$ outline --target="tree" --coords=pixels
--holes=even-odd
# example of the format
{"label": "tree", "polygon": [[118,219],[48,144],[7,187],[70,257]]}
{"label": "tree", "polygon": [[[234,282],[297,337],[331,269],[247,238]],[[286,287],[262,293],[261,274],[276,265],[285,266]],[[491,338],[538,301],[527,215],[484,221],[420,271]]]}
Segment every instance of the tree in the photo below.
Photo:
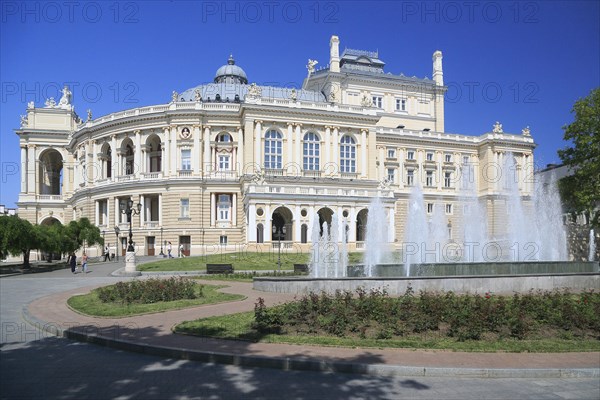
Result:
{"label": "tree", "polygon": [[9,254],[14,255],[23,254],[23,268],[30,268],[29,259],[31,250],[36,249],[40,247],[40,234],[37,228],[28,221],[14,215],[12,216],[4,216],[0,217],[0,256],[5,257]]}
{"label": "tree", "polygon": [[64,251],[70,252],[74,252],[85,245],[89,246],[93,246],[97,244],[103,245],[103,240],[99,228],[91,223],[88,218],[84,217],[76,221],[72,221],[66,226],[63,244]]}
{"label": "tree", "polygon": [[590,224],[595,227],[600,226],[600,88],[596,88],[586,97],[575,102],[572,111],[575,115],[574,121],[570,124],[564,126],[564,140],[572,142],[572,146],[558,151],[559,156],[564,164],[570,167],[572,174],[564,178],[559,182],[559,186],[562,198],[568,211],[578,213],[584,213],[589,216]]}

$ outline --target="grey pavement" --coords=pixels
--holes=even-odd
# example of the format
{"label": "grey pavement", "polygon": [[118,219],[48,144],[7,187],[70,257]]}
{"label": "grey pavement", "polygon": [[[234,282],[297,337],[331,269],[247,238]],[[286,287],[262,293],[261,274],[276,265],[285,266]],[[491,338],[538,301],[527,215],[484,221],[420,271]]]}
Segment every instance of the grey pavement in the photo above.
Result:
{"label": "grey pavement", "polygon": [[[66,311],[51,303],[65,293],[84,292],[90,287],[113,283],[120,279],[109,275],[122,266],[115,263],[91,265],[89,275],[73,274],[68,270],[0,278],[0,321],[2,325],[0,344],[0,399],[60,398],[65,399],[128,398],[175,399],[208,398],[212,399],[247,398],[334,399],[384,398],[449,399],[600,399],[600,384],[598,378],[532,378],[490,379],[450,376],[432,377],[428,376],[374,375],[282,370],[207,363],[127,352],[51,336],[30,326],[22,317],[23,306],[32,302],[43,308],[44,304],[57,315],[67,316]],[[470,360],[462,358],[466,353],[422,353],[429,362],[438,358],[442,364],[454,361],[456,368],[478,362],[475,356]],[[218,350],[243,351],[253,350],[250,345],[228,347],[221,342]],[[296,345],[296,353],[311,353],[306,349]],[[541,364],[549,362],[549,357],[535,358]],[[187,338],[181,342],[186,343],[195,338]],[[213,312],[220,312],[218,307],[213,307]],[[337,354],[336,349],[328,350]],[[365,353],[378,353],[374,350]]]}

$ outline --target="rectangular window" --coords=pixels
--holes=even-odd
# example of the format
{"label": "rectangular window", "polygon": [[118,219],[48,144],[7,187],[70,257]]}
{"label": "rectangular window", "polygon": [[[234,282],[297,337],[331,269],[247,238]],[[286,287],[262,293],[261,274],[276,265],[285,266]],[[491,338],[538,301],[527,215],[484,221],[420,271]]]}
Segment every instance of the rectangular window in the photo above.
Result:
{"label": "rectangular window", "polygon": [[228,155],[219,155],[218,158],[218,167],[220,171],[229,171],[230,169],[230,156]]}
{"label": "rectangular window", "polygon": [[395,149],[387,149],[387,158],[392,158],[392,159],[396,157]]}
{"label": "rectangular window", "polygon": [[410,160],[414,160],[415,158],[415,151],[413,150],[408,150],[407,153],[407,159]]}
{"label": "rectangular window", "polygon": [[426,171],[426,186],[430,186],[429,187],[433,186],[433,171]]}
{"label": "rectangular window", "polygon": [[388,168],[387,171],[387,178],[388,182],[393,183],[395,183],[395,169],[393,168]]}
{"label": "rectangular window", "polygon": [[445,208],[446,214],[452,214],[452,204],[446,204]]}
{"label": "rectangular window", "polygon": [[399,111],[406,111],[406,99],[398,99],[397,97],[396,102],[396,110]]}
{"label": "rectangular window", "polygon": [[452,173],[450,172],[445,172],[444,175],[444,187],[449,188],[451,187],[452,175]]}
{"label": "rectangular window", "polygon": [[220,238],[220,244],[221,246],[225,246],[227,245],[228,239],[226,235],[221,235]]}
{"label": "rectangular window", "polygon": [[434,153],[432,152],[427,152],[426,155],[426,161],[433,161],[434,159]]}
{"label": "rectangular window", "polygon": [[99,201],[99,208],[100,218],[99,225],[103,225],[104,226],[108,225],[108,201],[106,200],[101,200],[103,201]]}
{"label": "rectangular window", "polygon": [[434,204],[432,203],[427,203],[427,212],[428,214],[432,214],[433,212]]}
{"label": "rectangular window", "polygon": [[445,157],[444,159],[446,163],[448,163],[452,162],[452,155],[448,153],[446,153],[444,157]]}
{"label": "rectangular window", "polygon": [[463,164],[468,164],[469,162],[469,157],[468,155],[464,155],[463,158]]}
{"label": "rectangular window", "polygon": [[228,221],[230,218],[231,199],[230,195],[226,194],[222,194],[218,196],[218,202],[217,206],[218,212],[218,220],[223,221]]}
{"label": "rectangular window", "polygon": [[191,150],[189,149],[182,149],[181,152],[181,170],[191,170]]}
{"label": "rectangular window", "polygon": [[382,105],[382,97],[380,96],[373,96],[372,98],[373,106],[377,108],[383,108]]}
{"label": "rectangular window", "polygon": [[408,170],[407,173],[407,186],[413,186],[414,182],[414,170]]}
{"label": "rectangular window", "polygon": [[189,199],[181,199],[180,202],[180,218],[189,218]]}

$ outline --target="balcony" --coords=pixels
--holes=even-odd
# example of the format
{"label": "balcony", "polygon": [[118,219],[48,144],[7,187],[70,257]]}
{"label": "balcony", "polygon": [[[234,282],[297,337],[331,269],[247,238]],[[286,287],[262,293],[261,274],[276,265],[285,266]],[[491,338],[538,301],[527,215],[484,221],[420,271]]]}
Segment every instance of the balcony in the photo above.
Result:
{"label": "balcony", "polygon": [[282,176],[284,175],[284,171],[285,170],[281,169],[265,168],[264,171],[266,176]]}
{"label": "balcony", "polygon": [[183,178],[191,178],[193,174],[193,172],[190,168],[190,170],[185,169],[187,170],[178,170],[178,177]]}
{"label": "balcony", "polygon": [[303,176],[306,177],[311,177],[316,178],[321,176],[321,171],[319,170],[304,170],[303,172]]}
{"label": "balcony", "polygon": [[145,172],[141,173],[142,179],[161,179],[162,177],[162,172],[158,171],[159,172]]}
{"label": "balcony", "polygon": [[345,172],[341,172],[340,175],[342,179],[356,179],[358,175],[357,173]]}
{"label": "balcony", "polygon": [[63,196],[61,195],[51,195],[43,194],[41,195],[37,195],[37,200],[40,201],[61,201],[63,200]]}
{"label": "balcony", "polygon": [[159,221],[147,221],[144,223],[144,227],[147,229],[154,229],[159,227]]}
{"label": "balcony", "polygon": [[130,175],[125,175],[117,176],[117,181],[120,182],[124,182],[133,180],[135,176],[132,174],[128,174]]}

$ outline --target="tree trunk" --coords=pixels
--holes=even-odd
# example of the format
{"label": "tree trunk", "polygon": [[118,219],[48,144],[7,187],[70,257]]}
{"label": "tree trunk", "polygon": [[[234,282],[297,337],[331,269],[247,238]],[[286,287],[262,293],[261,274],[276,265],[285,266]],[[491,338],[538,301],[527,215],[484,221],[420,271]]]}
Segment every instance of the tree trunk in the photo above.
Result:
{"label": "tree trunk", "polygon": [[30,250],[24,250],[23,253],[23,268],[26,269],[31,268],[29,261],[30,257]]}

